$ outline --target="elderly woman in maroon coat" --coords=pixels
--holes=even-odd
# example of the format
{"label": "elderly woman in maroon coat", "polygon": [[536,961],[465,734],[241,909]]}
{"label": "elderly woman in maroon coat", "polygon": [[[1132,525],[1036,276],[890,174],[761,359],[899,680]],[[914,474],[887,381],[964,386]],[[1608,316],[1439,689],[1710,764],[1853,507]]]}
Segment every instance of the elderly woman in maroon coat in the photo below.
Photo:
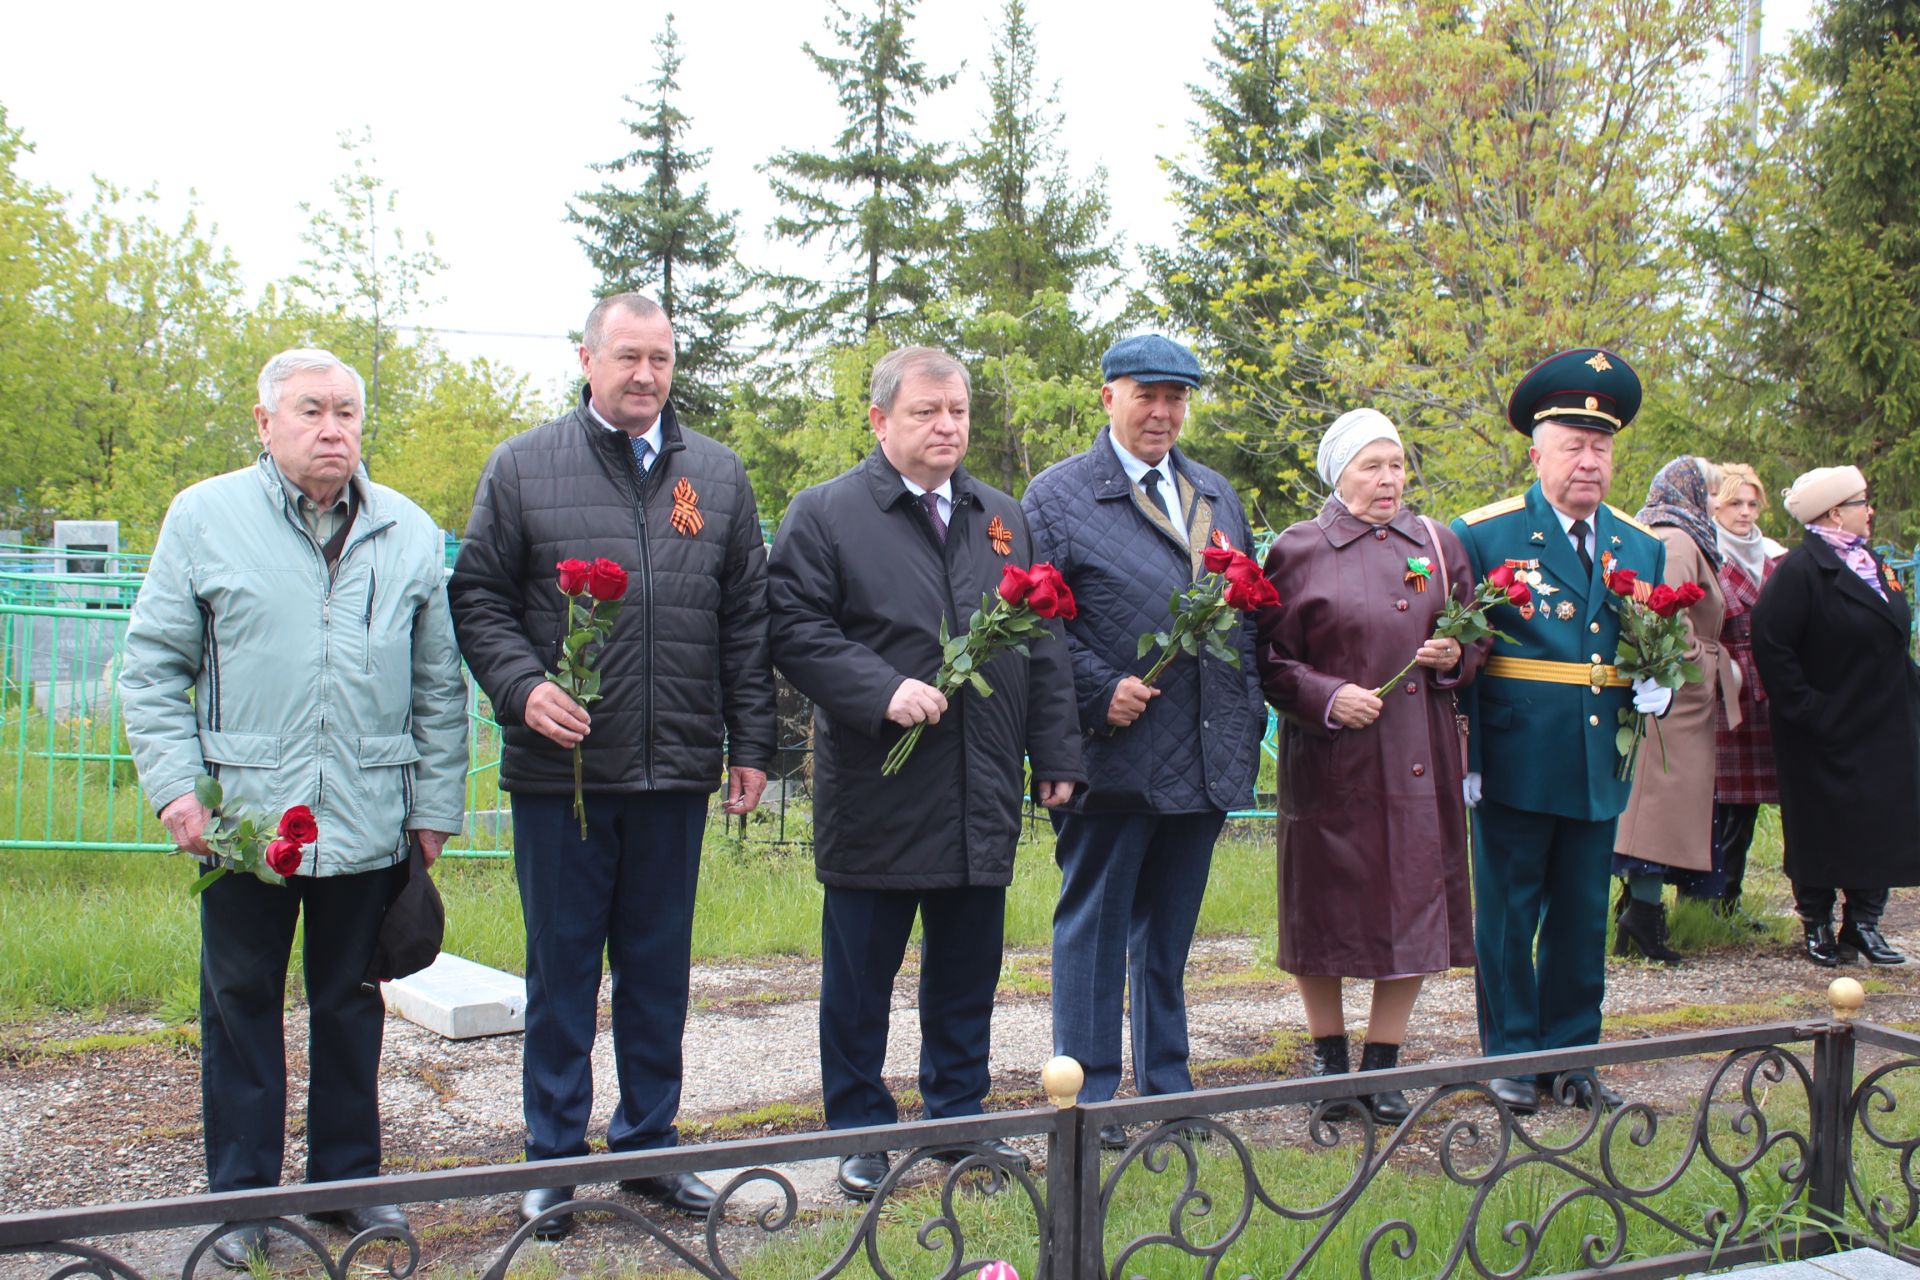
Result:
{"label": "elderly woman in maroon coat", "polygon": [[[1453,692],[1476,674],[1486,649],[1432,636],[1446,594],[1467,601],[1473,591],[1466,551],[1452,532],[1402,505],[1406,463],[1399,435],[1386,416],[1366,408],[1345,415],[1328,428],[1318,452],[1318,470],[1334,493],[1317,518],[1288,527],[1271,547],[1265,570],[1285,603],[1260,615],[1256,657],[1268,702],[1284,714],[1278,806],[1279,965],[1297,978],[1313,1043],[1313,1074],[1336,1074],[1350,1069],[1340,989],[1345,977],[1374,981],[1362,1070],[1393,1067],[1424,975],[1474,964],[1461,745]],[[1394,1090],[1362,1099],[1378,1121],[1396,1123],[1409,1113],[1405,1098]]]}

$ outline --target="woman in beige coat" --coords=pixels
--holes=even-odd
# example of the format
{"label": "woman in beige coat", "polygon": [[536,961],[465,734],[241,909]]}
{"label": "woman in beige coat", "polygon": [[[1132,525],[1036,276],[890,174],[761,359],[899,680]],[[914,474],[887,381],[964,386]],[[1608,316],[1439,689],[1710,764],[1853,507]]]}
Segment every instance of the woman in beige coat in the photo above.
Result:
{"label": "woman in beige coat", "polygon": [[1692,638],[1686,656],[1700,668],[1704,681],[1682,685],[1658,726],[1657,735],[1641,747],[1629,804],[1616,829],[1614,871],[1625,883],[1616,911],[1615,955],[1639,954],[1662,963],[1677,964],[1683,957],[1667,945],[1663,895],[1668,871],[1706,872],[1712,867],[1712,812],[1716,763],[1716,706],[1723,706],[1730,721],[1739,724],[1739,672],[1718,642],[1727,604],[1717,577],[1723,558],[1711,516],[1712,466],[1704,460],[1683,455],[1661,468],[1637,517],[1653,527],[1667,547],[1665,580],[1671,586],[1695,582],[1705,594],[1686,614]]}

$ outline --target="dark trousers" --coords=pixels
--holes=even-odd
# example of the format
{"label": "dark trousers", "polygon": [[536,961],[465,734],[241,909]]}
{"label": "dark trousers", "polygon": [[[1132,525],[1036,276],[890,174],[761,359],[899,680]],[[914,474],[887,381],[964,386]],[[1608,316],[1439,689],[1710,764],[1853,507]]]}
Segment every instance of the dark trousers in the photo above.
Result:
{"label": "dark trousers", "polygon": [[1191,1090],[1184,975],[1208,877],[1213,849],[1225,820],[1223,810],[1189,814],[1118,813],[1090,815],[1054,812],[1051,816],[1057,835],[1055,855],[1062,872],[1062,889],[1053,918],[1052,1005],[1055,1053],[1075,1057],[1086,1071],[1081,1101],[1104,1101],[1113,1098],[1121,1077],[1123,990],[1129,1003],[1134,1076],[1141,1096]]}
{"label": "dark trousers", "polygon": [[1005,888],[968,887],[920,891],[858,889],[827,886],[822,915],[823,967],[819,1016],[823,1097],[828,1126],[835,1129],[897,1123],[897,1105],[883,1078],[893,984],[902,963],[916,913],[922,926],[919,1008],[921,1043],[919,1085],[927,1119],[979,1115],[988,1089],[991,1016],[1001,963],[1005,900]]}
{"label": "dark trousers", "polygon": [[619,1099],[608,1124],[608,1149],[622,1151],[675,1145],[682,1076],[682,1039],[688,1005],[691,931],[708,797],[702,793],[660,792],[587,796],[588,837],[583,842],[570,795],[513,794],[515,866],[526,931],[527,1003],[523,1052],[523,1101],[530,1161],[586,1155],[602,951],[612,975],[612,1035]]}
{"label": "dark trousers", "polygon": [[1745,870],[1760,806],[1756,803],[1733,804],[1716,802],[1713,807],[1712,828],[1712,865],[1710,871],[1699,873],[1669,871],[1667,879],[1678,886],[1681,895],[1700,899],[1734,901],[1741,896]]}
{"label": "dark trousers", "polygon": [[1816,925],[1831,922],[1833,909],[1840,894],[1846,895],[1842,923],[1849,922],[1859,926],[1877,928],[1890,896],[1888,888],[1842,888],[1815,886],[1793,882],[1792,887],[1796,910],[1803,921]]}
{"label": "dark trousers", "polygon": [[1484,800],[1474,812],[1474,869],[1478,1010],[1483,1048],[1489,1056],[1598,1043],[1605,981],[1604,952],[1610,867],[1617,820],[1583,821],[1513,808]]}
{"label": "dark trousers", "polygon": [[378,1176],[380,1157],[377,1075],[386,1013],[378,988],[362,985],[387,904],[401,882],[404,866],[351,875],[291,878],[284,886],[268,885],[249,873],[228,873],[201,894],[201,1050],[204,1135],[209,1189],[214,1192],[276,1186],[280,1181],[285,1141],[286,1077],[283,1024],[286,980],[296,923],[304,913],[304,968],[309,1022],[306,1178],[311,1182]]}

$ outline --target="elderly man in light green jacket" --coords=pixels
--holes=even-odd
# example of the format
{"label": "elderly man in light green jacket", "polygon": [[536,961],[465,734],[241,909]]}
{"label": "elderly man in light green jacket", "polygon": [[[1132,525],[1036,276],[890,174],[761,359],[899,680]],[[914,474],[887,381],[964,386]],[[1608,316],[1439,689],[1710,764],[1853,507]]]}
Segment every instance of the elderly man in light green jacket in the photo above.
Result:
{"label": "elderly man in light green jacket", "polygon": [[[145,793],[179,847],[206,857],[209,820],[194,785],[205,774],[220,782],[222,814],[276,822],[290,806],[310,806],[320,832],[283,885],[240,873],[220,877],[201,894],[203,1111],[210,1191],[276,1186],[282,1166],[286,1089],[281,1015],[295,921],[304,914],[305,979],[310,1016],[307,1180],[316,1182],[378,1175],[377,1073],[385,1011],[378,989],[363,984],[385,909],[404,877],[410,838],[429,862],[463,825],[467,698],[445,593],[443,537],[426,513],[399,493],[371,482],[359,462],[364,391],[360,376],[329,352],[297,349],[275,356],[261,372],[255,417],[264,451],[255,466],[191,485],[172,502],[128,627],[120,688],[127,734]],[[217,1259],[238,1270],[266,1246],[264,1227],[239,1227],[215,1243]],[[406,1225],[397,1207],[379,1206],[333,1215],[351,1231]]]}

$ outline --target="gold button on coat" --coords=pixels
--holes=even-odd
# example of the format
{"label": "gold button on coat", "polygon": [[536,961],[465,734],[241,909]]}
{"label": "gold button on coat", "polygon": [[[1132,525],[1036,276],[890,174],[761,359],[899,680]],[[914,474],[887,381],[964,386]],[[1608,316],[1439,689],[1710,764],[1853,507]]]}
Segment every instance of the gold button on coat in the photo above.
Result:
{"label": "gold button on coat", "polygon": [[1598,726],[1600,722],[1598,715],[1590,715],[1589,720],[1590,725],[1594,726]]}

